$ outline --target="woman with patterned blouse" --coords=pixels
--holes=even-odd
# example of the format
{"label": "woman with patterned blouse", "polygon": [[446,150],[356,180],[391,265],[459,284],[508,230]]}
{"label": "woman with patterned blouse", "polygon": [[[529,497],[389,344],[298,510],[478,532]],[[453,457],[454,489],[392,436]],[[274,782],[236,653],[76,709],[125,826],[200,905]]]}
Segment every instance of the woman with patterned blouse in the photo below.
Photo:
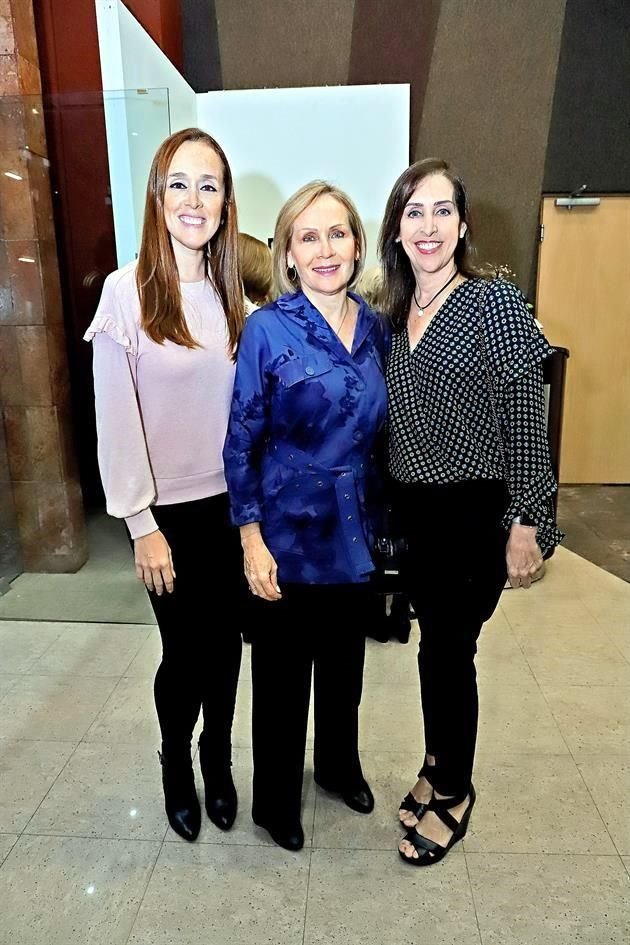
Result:
{"label": "woman with patterned blouse", "polygon": [[361,697],[366,623],[370,615],[369,576],[371,572],[373,446],[386,414],[384,323],[359,296],[347,291],[362,269],[366,234],[350,198],[323,181],[303,186],[280,210],[273,245],[275,285],[283,295],[248,318],[241,340],[224,459],[234,521],[240,528],[246,575],[254,599],[251,619],[254,771],[252,817],[268,830],[275,842],[288,849],[299,850],[304,842],[300,813],[311,674],[314,665],[315,710],[314,778],[322,788],[341,795],[345,803],[358,813],[370,813],[374,801],[361,769],[358,751],[358,709]]}
{"label": "woman with patterned blouse", "polygon": [[544,553],[562,539],[553,518],[551,498],[556,488],[549,460],[544,411],[542,361],[552,352],[515,286],[501,279],[489,280],[473,265],[469,200],[464,183],[442,160],[428,159],[414,164],[399,177],[389,198],[380,235],[380,249],[384,270],[384,309],[392,320],[393,334],[387,373],[389,400],[389,470],[394,483],[395,504],[408,546],[406,569],[407,587],[422,630],[418,657],[426,754],[416,784],[400,805],[400,821],[409,829],[399,847],[400,857],[414,866],[436,864],[465,833],[476,796],[471,780],[477,731],[478,703],[474,658],[482,625],[493,614],[508,575],[512,586],[528,587]]}

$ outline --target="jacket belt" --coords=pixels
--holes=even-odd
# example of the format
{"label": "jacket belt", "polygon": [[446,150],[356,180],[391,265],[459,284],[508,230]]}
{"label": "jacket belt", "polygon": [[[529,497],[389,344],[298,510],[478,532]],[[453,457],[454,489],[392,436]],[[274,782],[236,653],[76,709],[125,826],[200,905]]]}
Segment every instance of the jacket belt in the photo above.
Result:
{"label": "jacket belt", "polygon": [[332,485],[335,491],[340,525],[349,562],[357,578],[373,572],[374,567],[362,525],[362,518],[357,485],[364,479],[365,474],[349,465],[326,467],[314,461],[311,455],[290,445],[279,442],[269,446],[269,454],[280,463],[295,470],[299,475],[318,477],[322,484]]}

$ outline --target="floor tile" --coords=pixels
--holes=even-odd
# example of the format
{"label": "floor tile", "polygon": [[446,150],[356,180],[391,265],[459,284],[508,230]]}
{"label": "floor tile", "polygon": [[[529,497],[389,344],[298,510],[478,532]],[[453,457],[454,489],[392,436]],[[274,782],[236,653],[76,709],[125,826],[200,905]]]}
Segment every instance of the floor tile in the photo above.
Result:
{"label": "floor tile", "polygon": [[120,679],[113,690],[109,699],[93,721],[84,737],[85,742],[105,742],[117,744],[132,744],[149,745],[157,749],[161,742],[154,703],[152,682],[148,679],[124,676]]}
{"label": "floor tile", "polygon": [[619,624],[613,625],[608,624],[604,629],[605,636],[614,645],[629,663],[630,661],[630,628]]}
{"label": "floor tile", "polygon": [[66,674],[82,676],[117,676],[123,674],[128,666],[150,634],[149,628],[141,625],[103,624],[74,624],[63,631],[42,656],[34,662],[30,669],[31,673],[40,675],[53,674]]}
{"label": "floor tile", "polygon": [[0,793],[0,832],[21,832],[45,797],[75,748],[76,742],[54,742],[20,741],[2,738],[0,742],[0,782],[2,786]]}
{"label": "floor tile", "polygon": [[537,757],[514,755],[508,758],[498,755],[494,758],[485,756],[477,762],[474,778],[478,799],[464,844],[466,851],[497,853],[582,853],[586,850],[593,854],[615,854],[615,848],[573,759],[568,755]]}
{"label": "floor tile", "polygon": [[544,631],[521,641],[523,654],[540,685],[613,686],[630,686],[630,664],[599,628],[593,631],[577,630],[572,633],[570,628],[565,628],[561,636]]}
{"label": "floor tile", "polygon": [[516,644],[514,644],[514,650],[505,646],[506,653],[501,653],[496,646],[488,647],[487,642],[482,639],[479,644],[479,651],[476,660],[479,690],[484,691],[488,687],[498,683],[512,687],[527,686],[534,682],[534,677],[531,667]]}
{"label": "floor tile", "polygon": [[630,687],[596,686],[570,686],[542,685],[545,696],[571,753],[580,760],[583,753],[588,752],[599,754],[606,752],[617,755],[627,753],[630,742]]}
{"label": "floor tile", "polygon": [[478,644],[476,663],[481,686],[498,682],[515,686],[522,684],[531,685],[533,676],[530,668],[523,656],[519,642],[502,611],[498,610],[490,621],[484,625]]}
{"label": "floor tile", "polygon": [[420,742],[422,735],[422,730],[419,685],[417,669],[411,661],[409,679],[410,685],[392,687],[388,685],[364,685],[359,718],[360,747],[367,751],[387,750],[404,752],[409,749],[410,742],[415,738]]}
{"label": "floor tile", "polygon": [[619,852],[630,856],[630,754],[623,756],[594,755],[590,754],[584,762],[578,760],[578,767],[605,824]]}
{"label": "floor tile", "polygon": [[2,672],[8,674],[20,674],[27,673],[33,664],[59,637],[65,628],[66,624],[23,621],[8,621],[0,620],[0,652],[2,660]]}
{"label": "floor tile", "polygon": [[131,842],[69,838],[21,836],[0,870],[0,900],[3,904],[3,915],[0,927],[0,945],[87,945],[125,945],[159,850],[159,843]]}
{"label": "floor tile", "polygon": [[0,677],[0,701],[3,696],[11,690],[17,681],[20,677],[16,675],[12,675],[2,674]]}
{"label": "floor tile", "polygon": [[14,619],[50,621],[76,621],[83,622],[155,624],[155,618],[145,591],[130,566],[129,571],[117,570],[113,573],[107,571],[96,578],[93,573],[61,574],[22,574],[12,582],[10,591],[0,598],[0,619]]}
{"label": "floor tile", "polygon": [[567,599],[557,599],[542,595],[542,588],[536,597],[532,594],[533,588],[518,598],[510,598],[501,605],[511,627],[517,632],[522,629],[546,627],[552,631],[559,626],[577,627],[582,626],[596,626],[597,622],[594,616],[582,601],[574,597]]}
{"label": "floor tile", "polygon": [[161,659],[162,648],[160,635],[156,626],[149,631],[148,636],[123,674],[128,677],[136,677],[153,680]]}
{"label": "floor tile", "polygon": [[590,594],[581,598],[585,607],[600,626],[606,630],[610,627],[620,627],[630,632],[630,586],[624,582],[619,582],[625,590],[624,595],[614,596],[609,591],[606,593]]}
{"label": "floor tile", "polygon": [[224,846],[208,844],[186,844],[166,843],[162,849],[129,940],[129,945],[230,945],[302,945],[310,851],[305,850],[295,854],[276,848],[264,849],[259,846]]}
{"label": "floor tile", "polygon": [[385,644],[370,640],[367,641],[364,680],[364,685],[368,686],[377,685],[389,685],[393,687],[415,685],[418,674],[417,663],[418,641],[417,631],[412,633],[409,642],[403,645],[395,641],[391,641]]}
{"label": "floor tile", "polygon": [[480,714],[478,744],[479,753],[488,751],[494,755],[505,753],[531,753],[548,755],[567,754],[568,749],[550,709],[544,697],[535,681],[523,681],[517,687],[484,678],[480,678]]}
{"label": "floor tile", "polygon": [[18,839],[18,835],[4,834],[0,834],[0,868]]}
{"label": "floor tile", "polygon": [[500,854],[490,857],[480,853],[466,853],[475,904],[483,945],[605,945],[620,945],[627,942],[630,935],[630,879],[618,857],[592,855],[587,850],[583,856]]}
{"label": "floor tile", "polygon": [[28,675],[18,680],[11,690],[4,696],[0,713],[0,736],[20,739],[58,741],[79,741],[111,694],[117,682],[117,678],[86,678],[70,676],[50,676]]}
{"label": "floor tile", "polygon": [[168,825],[164,810],[160,765],[153,745],[82,743],[77,748],[70,761],[46,797],[26,829],[28,834],[47,834],[132,840],[163,840]]}
{"label": "floor tile", "polygon": [[401,945],[405,943],[429,943],[433,945],[481,945],[464,857],[456,850],[442,863],[429,869],[415,869],[404,864],[396,852],[323,850],[315,849],[312,855],[304,945]]}

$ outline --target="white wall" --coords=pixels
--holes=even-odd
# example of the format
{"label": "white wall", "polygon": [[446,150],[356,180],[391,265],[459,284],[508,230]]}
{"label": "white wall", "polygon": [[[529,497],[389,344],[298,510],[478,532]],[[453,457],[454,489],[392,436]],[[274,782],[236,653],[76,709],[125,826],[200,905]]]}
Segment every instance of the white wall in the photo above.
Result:
{"label": "white wall", "polygon": [[118,263],[122,265],[134,258],[138,249],[141,234],[147,176],[154,153],[159,145],[171,132],[197,123],[197,96],[181,75],[120,0],[95,0],[105,105],[105,113]]}
{"label": "white wall", "polygon": [[266,241],[272,234],[277,213],[284,201],[303,184],[315,178],[329,180],[348,192],[358,207],[368,234],[368,266],[376,261],[376,240],[387,197],[395,178],[408,166],[409,144],[409,85],[382,85],[210,92],[198,96],[198,124],[219,140],[226,153],[234,174],[240,229]]}

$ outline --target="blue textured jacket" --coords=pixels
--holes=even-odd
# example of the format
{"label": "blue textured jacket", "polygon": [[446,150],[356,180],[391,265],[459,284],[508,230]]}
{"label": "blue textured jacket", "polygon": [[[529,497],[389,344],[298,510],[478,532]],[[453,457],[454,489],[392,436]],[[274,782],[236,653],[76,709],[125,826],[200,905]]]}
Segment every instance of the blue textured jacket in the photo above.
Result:
{"label": "blue textured jacket", "polygon": [[300,292],[282,297],[251,315],[246,322],[239,348],[230,421],[223,455],[234,524],[241,525],[260,521],[263,538],[278,565],[278,581],[319,584],[365,582],[373,568],[370,552],[379,470],[373,454],[376,438],[387,416],[385,372],[387,333],[382,320],[359,296],[351,295],[360,305],[351,355],[306,295]]}

